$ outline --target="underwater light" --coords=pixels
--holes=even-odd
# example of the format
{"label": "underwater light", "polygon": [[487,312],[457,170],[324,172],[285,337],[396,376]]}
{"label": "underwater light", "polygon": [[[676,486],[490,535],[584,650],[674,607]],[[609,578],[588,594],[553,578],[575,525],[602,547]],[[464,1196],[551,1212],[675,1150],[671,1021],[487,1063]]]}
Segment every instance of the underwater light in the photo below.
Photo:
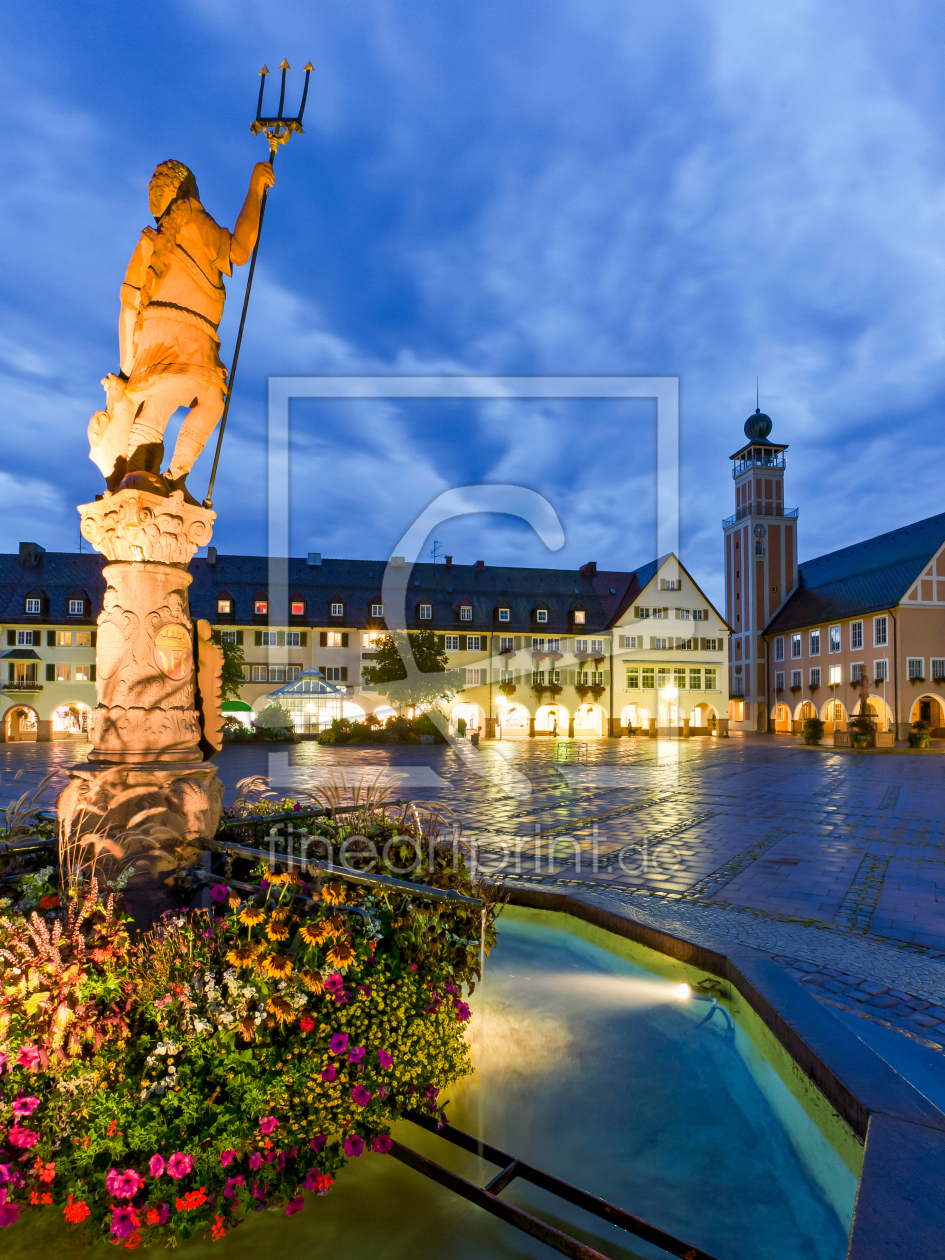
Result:
{"label": "underwater light", "polygon": [[675,997],[679,1000],[684,1001],[689,999],[692,993],[692,989],[688,983],[683,983],[678,986],[675,991]]}

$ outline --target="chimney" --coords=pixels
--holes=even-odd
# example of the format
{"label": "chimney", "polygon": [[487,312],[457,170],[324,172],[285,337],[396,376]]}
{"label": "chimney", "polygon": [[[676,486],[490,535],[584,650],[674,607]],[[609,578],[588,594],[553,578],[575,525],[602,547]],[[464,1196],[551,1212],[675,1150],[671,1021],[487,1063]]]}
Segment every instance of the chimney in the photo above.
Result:
{"label": "chimney", "polygon": [[476,560],[476,568],[478,572],[484,570],[484,560]]}
{"label": "chimney", "polygon": [[312,567],[319,567],[322,563],[322,558],[321,553],[310,551],[307,556],[307,566]]}
{"label": "chimney", "polygon": [[447,569],[451,569],[453,557],[448,554],[445,558],[445,566]]}
{"label": "chimney", "polygon": [[40,556],[44,554],[45,548],[34,542],[21,542],[19,544],[19,562],[22,567],[34,567],[38,562]]}
{"label": "chimney", "polygon": [[596,575],[597,569],[596,562],[587,562],[586,564],[582,565],[579,571],[582,578],[586,579]]}
{"label": "chimney", "polygon": [[392,556],[390,560],[390,568],[403,568],[405,565],[405,556]]}
{"label": "chimney", "polygon": [[207,551],[207,557],[206,557],[208,565],[215,566],[217,559],[217,549],[213,546],[208,546]]}

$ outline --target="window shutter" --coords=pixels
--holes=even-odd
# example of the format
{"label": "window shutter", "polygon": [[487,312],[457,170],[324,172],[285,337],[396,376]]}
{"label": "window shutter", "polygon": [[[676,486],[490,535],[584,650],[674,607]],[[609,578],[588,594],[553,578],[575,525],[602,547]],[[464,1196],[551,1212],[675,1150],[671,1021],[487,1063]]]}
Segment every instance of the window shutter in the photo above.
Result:
{"label": "window shutter", "polygon": [[277,647],[285,647],[285,631],[277,631]]}
{"label": "window shutter", "polygon": [[48,647],[52,647],[56,646],[56,631],[47,631],[46,644]]}
{"label": "window shutter", "polygon": [[532,646],[532,636],[524,636],[524,647],[529,650]]}
{"label": "window shutter", "polygon": [[[236,641],[237,645],[243,645],[243,637],[244,631],[240,630],[236,632]],[[93,643],[94,641],[94,635],[93,637]]]}
{"label": "window shutter", "polygon": [[319,637],[319,642],[321,647],[327,647],[327,632],[320,632]]}
{"label": "window shutter", "polygon": [[349,643],[349,636],[348,632],[343,632],[341,637],[342,639],[342,647],[348,647]]}
{"label": "window shutter", "polygon": [[55,665],[51,663],[46,663],[46,681],[51,682],[55,681]]}
{"label": "window shutter", "polygon": [[96,666],[93,662],[90,667],[90,681],[94,683],[96,682]]}
{"label": "window shutter", "polygon": [[611,671],[607,670],[603,670],[603,675],[604,685],[609,687],[611,679]]}
{"label": "window shutter", "polygon": [[7,630],[7,646],[16,646],[16,632],[13,630]]}
{"label": "window shutter", "polygon": [[[300,647],[307,647],[307,632],[300,632]],[[237,641],[241,641],[241,636],[239,636]]]}
{"label": "window shutter", "polygon": [[467,635],[459,635],[459,651],[467,651]]}
{"label": "window shutter", "polygon": [[704,608],[703,611],[703,620],[708,620],[709,612],[708,608]]}
{"label": "window shutter", "polygon": [[348,676],[348,667],[341,667],[341,681],[347,682]]}
{"label": "window shutter", "polygon": [[[522,645],[522,641],[521,636],[514,636],[514,647],[516,651],[521,649]],[[14,641],[11,637],[10,642]]]}
{"label": "window shutter", "polygon": [[438,650],[445,650],[445,636],[440,634],[436,636]]}
{"label": "window shutter", "polygon": [[97,631],[94,629],[91,633],[91,646],[96,648],[97,642]]}
{"label": "window shutter", "polygon": [[639,606],[634,606],[634,616],[639,619],[641,615],[641,611]]}
{"label": "window shutter", "polygon": [[663,609],[663,617],[664,619],[668,619],[668,617],[669,609],[665,607]]}
{"label": "window shutter", "polygon": [[254,638],[255,646],[262,646],[262,631],[254,631]]}

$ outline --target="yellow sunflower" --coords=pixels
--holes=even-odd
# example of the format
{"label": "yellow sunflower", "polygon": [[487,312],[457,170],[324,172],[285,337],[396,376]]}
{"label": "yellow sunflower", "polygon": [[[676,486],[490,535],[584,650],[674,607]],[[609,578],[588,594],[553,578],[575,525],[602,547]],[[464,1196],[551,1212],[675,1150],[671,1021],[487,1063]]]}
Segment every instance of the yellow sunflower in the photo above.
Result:
{"label": "yellow sunflower", "polygon": [[289,928],[283,923],[275,922],[267,925],[266,932],[270,939],[274,941],[282,941],[287,939],[289,935]]}
{"label": "yellow sunflower", "polygon": [[336,912],[326,923],[328,934],[332,934],[336,936],[341,936],[345,935],[347,930],[345,920],[340,913]]}
{"label": "yellow sunflower", "polygon": [[288,977],[292,970],[292,960],[288,957],[272,954],[260,959],[261,970],[268,976],[275,979],[282,979]]}
{"label": "yellow sunflower", "polygon": [[259,908],[246,906],[240,913],[239,918],[244,925],[252,927],[257,925],[263,922],[265,918],[264,912]]}
{"label": "yellow sunflower", "polygon": [[330,905],[343,903],[345,899],[345,890],[343,885],[339,882],[335,881],[331,881],[322,888],[322,898],[326,904]]}
{"label": "yellow sunflower", "polygon": [[324,923],[306,924],[300,928],[300,935],[305,943],[312,946],[318,945],[324,940],[326,935]]}
{"label": "yellow sunflower", "polygon": [[307,989],[311,992],[316,995],[320,994],[324,989],[324,985],[320,975],[309,968],[305,968],[299,973],[299,977]]}
{"label": "yellow sunflower", "polygon": [[274,996],[269,999],[268,1003],[268,1007],[271,1012],[279,1022],[281,1024],[293,1019],[294,1015],[294,1011],[290,1003],[280,996]]}
{"label": "yellow sunflower", "polygon": [[291,911],[289,907],[280,907],[272,910],[272,919],[276,922],[283,922],[290,917]]}
{"label": "yellow sunflower", "polygon": [[340,971],[345,969],[353,960],[355,955],[355,951],[349,943],[345,941],[336,941],[328,952],[328,960]]}
{"label": "yellow sunflower", "polygon": [[232,949],[226,955],[227,961],[233,966],[239,968],[245,967],[251,964],[255,956],[255,948],[247,945]]}

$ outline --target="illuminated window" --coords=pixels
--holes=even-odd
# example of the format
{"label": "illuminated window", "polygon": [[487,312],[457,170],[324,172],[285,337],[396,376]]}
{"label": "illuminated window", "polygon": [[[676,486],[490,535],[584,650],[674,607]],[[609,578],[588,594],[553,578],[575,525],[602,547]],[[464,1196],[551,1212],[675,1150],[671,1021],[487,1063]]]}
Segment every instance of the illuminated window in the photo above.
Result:
{"label": "illuminated window", "polygon": [[305,602],[300,600],[291,601],[291,616],[305,616]]}
{"label": "illuminated window", "polygon": [[377,632],[367,632],[362,634],[362,648],[370,650],[376,649],[382,641],[385,636]]}
{"label": "illuminated window", "polygon": [[574,624],[579,625],[585,624],[585,614],[584,610],[576,610],[574,613]]}
{"label": "illuminated window", "polygon": [[56,664],[56,682],[69,682],[71,679],[71,665]]}
{"label": "illuminated window", "polygon": [[266,615],[268,612],[268,600],[256,600],[254,603],[254,611],[255,615]]}
{"label": "illuminated window", "polygon": [[829,686],[835,686],[841,684],[842,680],[842,666],[832,666],[829,670]]}
{"label": "illuminated window", "polygon": [[75,682],[83,681],[87,682],[91,680],[91,673],[95,666],[86,665],[75,665]]}
{"label": "illuminated window", "polygon": [[[218,614],[230,615],[233,610],[233,604],[232,600],[225,598],[217,598],[217,610]],[[259,604],[257,604],[257,612],[259,609]],[[266,606],[263,604],[263,612]]]}
{"label": "illuminated window", "polygon": [[56,642],[58,646],[70,646],[72,642],[72,632],[60,632],[57,632]]}
{"label": "illuminated window", "polygon": [[76,646],[91,646],[92,642],[92,631],[80,631],[75,633],[75,642]]}
{"label": "illuminated window", "polygon": [[326,646],[331,647],[339,647],[343,646],[343,640],[341,632],[327,632],[326,639]]}

